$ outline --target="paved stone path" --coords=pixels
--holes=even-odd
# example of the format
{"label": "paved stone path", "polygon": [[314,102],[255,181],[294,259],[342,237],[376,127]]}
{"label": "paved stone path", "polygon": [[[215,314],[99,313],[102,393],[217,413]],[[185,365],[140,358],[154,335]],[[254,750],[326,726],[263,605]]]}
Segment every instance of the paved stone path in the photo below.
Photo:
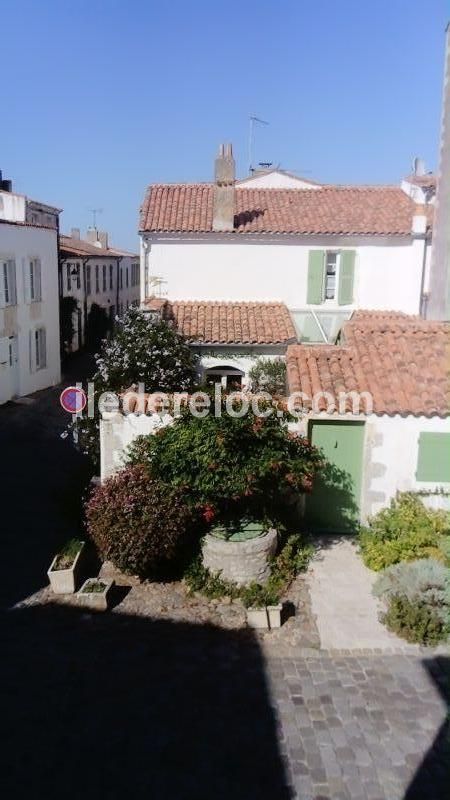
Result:
{"label": "paved stone path", "polygon": [[448,724],[449,660],[444,657],[421,660],[413,656],[350,655],[344,656],[323,654],[310,658],[297,657],[269,660],[268,669],[279,721],[281,749],[289,782],[297,800],[426,800],[442,800],[447,797],[450,784],[450,737]]}
{"label": "paved stone path", "polygon": [[322,649],[352,649],[379,648],[384,649],[403,648],[405,643],[378,621],[380,606],[370,591],[377,574],[366,568],[357,552],[356,544],[349,537],[322,537],[321,545],[312,561],[307,578],[311,599],[312,610],[318,630]]}

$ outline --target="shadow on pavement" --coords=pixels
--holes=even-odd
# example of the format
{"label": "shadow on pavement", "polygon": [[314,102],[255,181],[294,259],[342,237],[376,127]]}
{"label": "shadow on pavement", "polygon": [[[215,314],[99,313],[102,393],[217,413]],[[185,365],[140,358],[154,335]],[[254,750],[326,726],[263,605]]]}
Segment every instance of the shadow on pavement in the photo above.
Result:
{"label": "shadow on pavement", "polygon": [[252,633],[221,630],[211,627],[156,621],[114,613],[86,614],[74,608],[54,604],[5,612],[1,684],[6,702],[2,716],[4,725],[2,786],[5,797],[123,798],[150,798],[154,800],[279,800],[291,797],[278,748],[276,723],[268,695],[262,654]]}
{"label": "shadow on pavement", "polygon": [[447,715],[445,721],[438,733],[433,744],[416,773],[405,795],[404,800],[440,800],[449,796],[450,778],[450,657],[438,656],[423,661],[423,666],[429,673],[440,693],[447,707]]}

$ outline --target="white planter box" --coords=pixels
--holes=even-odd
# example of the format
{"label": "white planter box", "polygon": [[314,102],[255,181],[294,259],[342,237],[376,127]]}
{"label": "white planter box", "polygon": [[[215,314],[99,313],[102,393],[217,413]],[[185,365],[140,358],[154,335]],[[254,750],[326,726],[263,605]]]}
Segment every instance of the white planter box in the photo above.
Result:
{"label": "white planter box", "polygon": [[263,629],[268,630],[269,626],[268,615],[267,610],[264,606],[264,608],[247,608],[247,622],[250,627],[257,629]]}
{"label": "white planter box", "polygon": [[[109,595],[114,585],[114,580],[109,581],[102,579],[94,578],[90,578],[85,581],[77,594],[77,598],[81,605],[82,605],[93,610],[104,611],[108,609],[109,601]],[[92,581],[99,581],[106,586],[101,592],[86,592],[82,590]]]}
{"label": "white planter box", "polygon": [[276,604],[278,605],[268,606],[267,609],[269,624],[271,629],[277,628],[281,628],[281,620],[282,604]]}
{"label": "white planter box", "polygon": [[54,558],[47,573],[53,592],[57,594],[72,594],[76,591],[76,587],[79,570],[79,566],[80,558],[84,548],[85,544],[83,541],[71,567],[67,569],[55,569],[55,565],[60,554],[57,554]]}

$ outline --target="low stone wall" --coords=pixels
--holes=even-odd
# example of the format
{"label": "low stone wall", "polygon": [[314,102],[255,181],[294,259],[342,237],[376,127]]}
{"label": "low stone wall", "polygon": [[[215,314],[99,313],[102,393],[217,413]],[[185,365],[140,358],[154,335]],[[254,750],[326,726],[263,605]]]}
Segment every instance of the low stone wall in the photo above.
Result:
{"label": "low stone wall", "polygon": [[234,582],[239,585],[245,585],[255,581],[262,584],[266,582],[270,574],[269,557],[275,553],[277,544],[277,533],[275,529],[270,529],[267,533],[257,537],[243,541],[228,541],[209,534],[205,537],[202,550],[203,554],[203,565],[213,573],[221,572],[221,577]]}

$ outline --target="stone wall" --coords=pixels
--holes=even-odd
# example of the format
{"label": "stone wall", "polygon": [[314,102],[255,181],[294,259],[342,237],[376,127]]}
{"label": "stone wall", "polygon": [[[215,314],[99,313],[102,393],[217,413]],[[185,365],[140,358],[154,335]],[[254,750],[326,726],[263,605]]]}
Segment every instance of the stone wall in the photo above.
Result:
{"label": "stone wall", "polygon": [[203,565],[213,573],[221,572],[221,577],[241,585],[245,585],[255,581],[262,584],[266,582],[270,574],[270,569],[268,561],[269,557],[275,553],[277,544],[277,533],[275,529],[270,529],[267,533],[249,540],[236,542],[225,540],[209,534],[205,537],[203,545]]}

